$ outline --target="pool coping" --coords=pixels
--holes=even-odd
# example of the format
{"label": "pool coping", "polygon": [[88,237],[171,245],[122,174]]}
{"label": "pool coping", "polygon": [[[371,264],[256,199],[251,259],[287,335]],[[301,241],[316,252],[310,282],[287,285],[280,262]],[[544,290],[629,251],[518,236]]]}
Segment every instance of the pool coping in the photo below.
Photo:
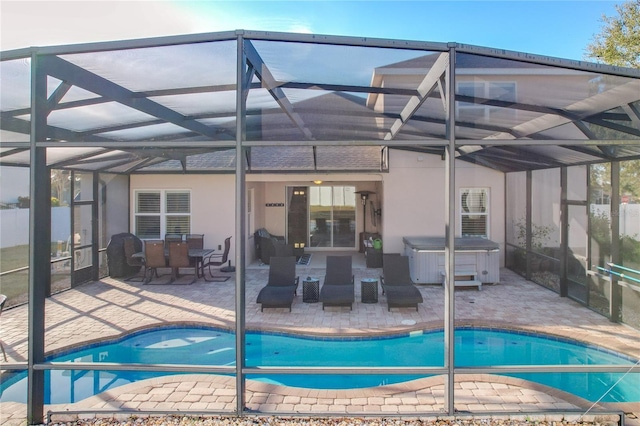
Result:
{"label": "pool coping", "polygon": [[[296,411],[297,407],[312,407],[295,403],[316,401],[323,407],[333,407],[332,414],[352,415],[397,414],[404,416],[445,416],[441,397],[444,393],[444,376],[434,376],[396,384],[369,388],[342,390],[324,390],[289,387],[250,380],[246,381],[246,406],[249,413],[264,415],[317,415],[317,410],[311,409],[307,412]],[[545,397],[538,403],[541,407],[539,414],[555,414],[582,411],[597,415],[599,411],[636,411],[640,409],[640,403],[618,404],[594,404],[573,394],[551,387],[519,378],[486,374],[461,374],[456,376],[455,383],[463,388],[470,383],[485,383],[504,390],[505,395],[512,394],[513,388],[523,389],[532,399]],[[172,375],[149,379],[121,386],[72,404],[54,404],[46,406],[48,411],[60,413],[78,411],[89,409],[98,416],[112,410],[130,409],[155,411],[152,406],[160,413],[163,403],[154,404],[145,399],[134,400],[136,395],[178,393],[187,389],[183,376]],[[201,408],[206,412],[206,396],[214,393],[208,386],[229,391],[219,393],[227,396],[226,403],[217,406],[231,414],[235,408],[235,377],[191,374],[189,382],[198,383],[190,390],[200,395]],[[419,395],[435,395],[434,404],[428,405],[414,396]],[[537,412],[530,408],[537,404],[523,404],[523,410],[513,410],[526,413]],[[496,402],[473,406],[483,405],[489,410]],[[478,416],[483,415],[481,410],[468,413]],[[456,406],[467,407],[463,402]],[[550,406],[560,407],[551,411]],[[196,397],[190,403],[197,404]],[[405,403],[401,398],[410,401]],[[342,411],[335,407],[343,407]]]}

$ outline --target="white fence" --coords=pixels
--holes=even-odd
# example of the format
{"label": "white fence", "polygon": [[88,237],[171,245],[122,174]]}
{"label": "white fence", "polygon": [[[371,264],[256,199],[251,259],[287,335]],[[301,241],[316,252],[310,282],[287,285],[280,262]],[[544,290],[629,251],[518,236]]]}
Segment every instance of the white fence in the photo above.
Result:
{"label": "white fence", "polygon": [[[0,248],[13,247],[13,246],[26,245],[29,243],[29,209],[9,209],[5,210],[0,210]],[[52,212],[51,241],[62,241],[66,243],[70,236],[70,207],[53,207]]]}
{"label": "white fence", "polygon": [[[640,241],[640,204],[621,204],[619,210],[620,234],[628,236]],[[610,210],[611,205],[592,205],[591,209],[592,213],[602,215],[610,219],[611,215]]]}

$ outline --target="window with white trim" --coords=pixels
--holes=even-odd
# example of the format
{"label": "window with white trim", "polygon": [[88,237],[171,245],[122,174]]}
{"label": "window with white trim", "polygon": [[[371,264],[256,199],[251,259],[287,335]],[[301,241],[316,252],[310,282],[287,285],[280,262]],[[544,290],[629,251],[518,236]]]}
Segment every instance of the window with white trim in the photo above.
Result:
{"label": "window with white trim", "polygon": [[182,190],[140,190],[135,192],[135,204],[134,231],[137,236],[142,239],[162,239],[165,233],[173,233],[186,234],[191,233],[190,223],[191,219],[190,196],[190,191]]}
{"label": "window with white trim", "polygon": [[[516,102],[516,82],[474,81],[468,82],[459,82],[457,93],[464,96],[508,102]],[[509,120],[514,118],[515,110],[509,108],[487,105],[477,103],[457,102],[457,119],[464,122],[485,122],[489,120]]]}
{"label": "window with white trim", "polygon": [[489,238],[489,188],[460,188],[460,213],[461,235],[466,236]]}

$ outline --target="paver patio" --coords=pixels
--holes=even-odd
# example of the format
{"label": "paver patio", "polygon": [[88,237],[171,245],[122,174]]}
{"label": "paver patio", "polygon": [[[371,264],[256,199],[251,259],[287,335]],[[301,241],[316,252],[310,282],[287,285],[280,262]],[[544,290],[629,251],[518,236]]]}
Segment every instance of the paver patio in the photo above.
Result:
{"label": "paver patio", "polygon": [[[46,300],[46,353],[123,335],[135,330],[171,323],[208,325],[233,329],[235,325],[235,281],[233,277],[225,282],[205,282],[201,280],[191,285],[148,285],[108,278],[57,294]],[[511,271],[502,269],[500,284],[483,286],[483,290],[468,289],[456,291],[456,324],[473,325],[536,331],[596,344],[640,359],[640,332],[623,325],[617,324],[571,300],[523,279]],[[258,291],[266,282],[268,266],[251,265],[246,272],[246,329],[268,329],[320,335],[376,335],[443,327],[444,289],[438,285],[419,286],[425,301],[418,309],[387,309],[385,296],[381,294],[377,304],[360,303],[360,279],[377,278],[382,270],[365,268],[362,262],[354,261],[356,301],[351,312],[348,308],[323,308],[321,303],[302,303],[302,285],[289,313],[288,309],[266,309],[263,313],[255,302]],[[444,399],[444,382],[439,376],[401,384],[365,389],[331,391],[284,387],[252,381],[247,382],[246,407],[251,410],[274,413],[401,414],[412,415],[441,413]],[[203,410],[232,411],[235,407],[235,382],[233,378],[211,375],[196,375],[188,377],[169,376],[126,385],[74,404],[47,406],[45,411],[118,409],[155,410]],[[548,411],[590,407],[590,403],[555,389],[508,377],[483,375],[458,375],[456,379],[456,408],[461,411],[481,412],[502,411]],[[9,362],[27,360],[27,305],[3,311],[1,328],[2,338]],[[2,423],[24,421],[25,404],[1,403]],[[308,276],[322,277],[324,273],[317,260],[309,266],[297,266],[297,272],[301,278]],[[640,402],[608,406],[630,412],[640,413]]]}

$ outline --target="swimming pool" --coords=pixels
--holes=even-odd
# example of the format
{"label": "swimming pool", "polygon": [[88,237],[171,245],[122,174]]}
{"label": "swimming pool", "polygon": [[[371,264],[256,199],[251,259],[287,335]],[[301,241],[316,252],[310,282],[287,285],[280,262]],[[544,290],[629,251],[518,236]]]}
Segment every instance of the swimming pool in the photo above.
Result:
{"label": "swimming pool", "polygon": [[[444,335],[442,331],[419,331],[404,335],[364,338],[317,338],[257,332],[248,332],[246,336],[246,366],[382,367],[423,366],[443,367]],[[235,365],[235,336],[231,333],[215,329],[182,327],[157,329],[134,334],[115,342],[99,344],[49,359],[58,362],[99,362],[169,364],[173,363],[230,366]],[[467,328],[456,330],[456,366],[525,365],[579,365],[590,364],[633,365],[635,360],[597,347],[525,333],[496,330]],[[132,382],[173,373],[56,370],[45,372],[45,404],[76,402],[98,393]],[[372,387],[417,379],[425,375],[248,375],[247,378],[286,386],[320,389],[342,389]],[[622,375],[618,373],[527,373],[509,375],[555,387],[592,401],[599,399]],[[608,402],[623,402],[640,401],[640,374],[629,374],[602,400]],[[0,402],[26,402],[26,373],[20,373],[6,380],[0,386]]]}

